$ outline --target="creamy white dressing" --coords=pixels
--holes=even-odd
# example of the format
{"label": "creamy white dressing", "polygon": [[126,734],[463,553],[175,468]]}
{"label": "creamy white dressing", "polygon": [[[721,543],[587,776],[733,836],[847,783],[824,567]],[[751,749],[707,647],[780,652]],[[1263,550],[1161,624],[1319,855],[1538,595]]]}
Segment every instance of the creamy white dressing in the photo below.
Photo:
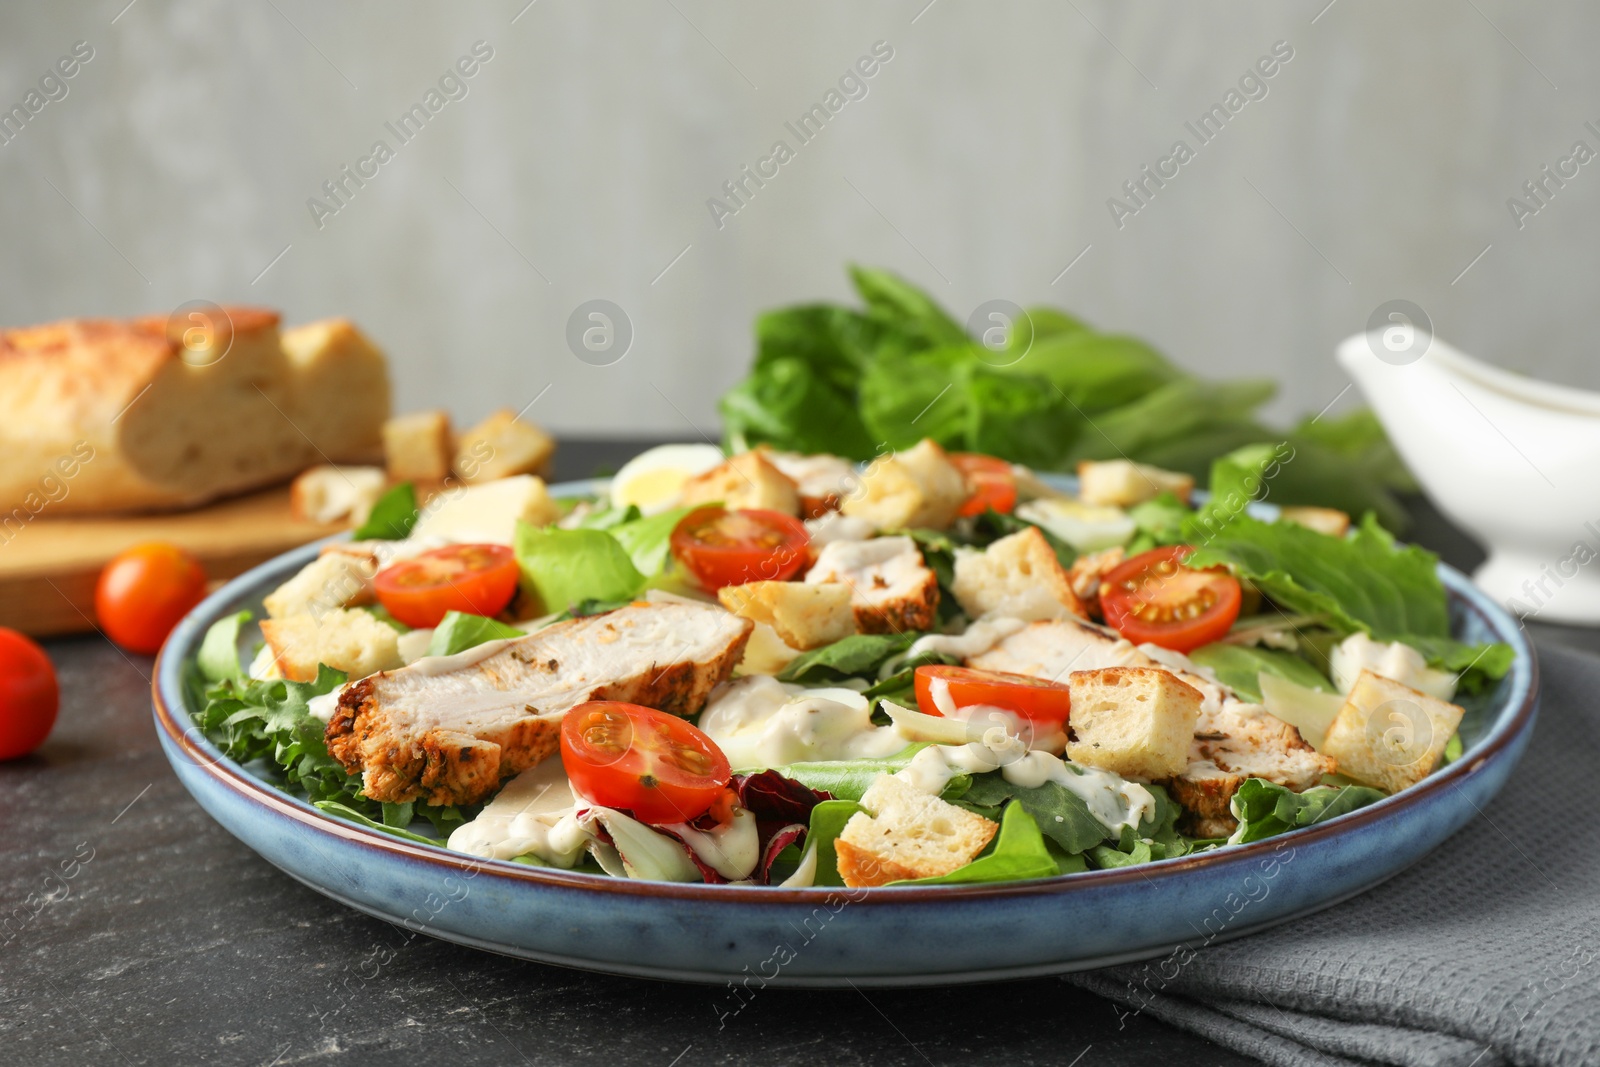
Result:
{"label": "creamy white dressing", "polygon": [[348,685],[341,685],[326,694],[310,698],[307,702],[308,714],[326,724],[330,721],[337,709],[339,699]]}
{"label": "creamy white dressing", "polygon": [[1024,629],[1028,625],[1022,619],[998,617],[977,620],[960,635],[928,634],[916,640],[907,652],[907,659],[930,651],[964,660],[984,653],[1006,638]]}
{"label": "creamy white dressing", "polygon": [[780,888],[802,888],[814,885],[818,863],[818,852],[816,844],[812,843],[807,848],[800,863],[792,874],[779,883]]}
{"label": "creamy white dressing", "polygon": [[424,656],[400,669],[426,676],[440,676],[471,667],[505,648],[520,638],[508,638],[489,641],[449,656]]}
{"label": "creamy white dressing", "polygon": [[720,746],[734,768],[780,766],[796,762],[889,756],[909,743],[894,727],[877,727],[871,721],[871,703],[857,691],[841,687],[813,689],[780,682],[768,675],[751,675],[726,683],[715,690],[699,721],[700,728]]}
{"label": "creamy white dressing", "polygon": [[415,629],[399,635],[397,641],[398,650],[403,662],[409,664],[425,657],[434,632],[432,628]]}
{"label": "creamy white dressing", "polygon": [[755,814],[743,809],[736,809],[731,824],[719,825],[710,831],[701,831],[685,823],[666,825],[660,828],[675,834],[706,865],[731,882],[750,878],[762,858]]}
{"label": "creamy white dressing", "polygon": [[820,548],[830,543],[842,541],[864,541],[872,537],[876,531],[872,523],[858,516],[848,516],[838,512],[829,512],[817,518],[805,520],[805,525],[813,548]]}
{"label": "creamy white dressing", "polygon": [[1113,833],[1120,833],[1123,827],[1136,827],[1155,813],[1155,797],[1142,785],[1128,781],[1110,772],[1066,761],[1045,751],[1027,751],[1018,740],[996,727],[985,734],[984,743],[959,746],[932,746],[917,753],[908,766],[895,774],[922,792],[938,796],[956,775],[981,773],[998,769],[1007,781],[1024,788],[1036,788],[1053,781],[1083,800],[1092,816]]}
{"label": "creamy white dressing", "polygon": [[451,849],[489,858],[508,859],[531,853],[556,866],[572,867],[592,837],[575,818],[575,801],[559,759],[548,760],[513,777],[474,819],[455,829],[447,842]]}

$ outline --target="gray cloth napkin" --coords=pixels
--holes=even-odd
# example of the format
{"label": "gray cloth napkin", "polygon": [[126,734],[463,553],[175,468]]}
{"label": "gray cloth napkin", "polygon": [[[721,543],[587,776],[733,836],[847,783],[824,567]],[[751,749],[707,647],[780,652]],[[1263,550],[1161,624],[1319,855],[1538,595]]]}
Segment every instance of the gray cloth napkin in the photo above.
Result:
{"label": "gray cloth napkin", "polygon": [[1151,986],[1142,963],[1088,972],[1065,979],[1116,1002],[1119,1014],[1138,1011],[1201,1034],[1227,1047],[1283,1067],[1348,1067],[1360,1064],[1448,1067],[1600,1065],[1600,658],[1547,645],[1538,651],[1543,675],[1542,708],[1530,746],[1501,794],[1472,822],[1424,860],[1368,893],[1326,911],[1259,934],[1198,950],[1170,981]]}

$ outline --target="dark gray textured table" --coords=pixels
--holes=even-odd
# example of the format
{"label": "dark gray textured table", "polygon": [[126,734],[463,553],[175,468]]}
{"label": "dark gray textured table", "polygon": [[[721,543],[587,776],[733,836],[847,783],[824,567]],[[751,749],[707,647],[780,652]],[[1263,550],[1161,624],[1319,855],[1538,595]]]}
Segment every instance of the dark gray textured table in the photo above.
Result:
{"label": "dark gray textured table", "polygon": [[[268,865],[209,819],[180,786],[157,747],[150,716],[148,658],[124,655],[97,636],[49,643],[62,682],[62,713],[54,734],[37,755],[0,766],[0,797],[10,828],[0,849],[0,1064],[488,1064],[639,1064],[680,1067],[702,1064],[1058,1064],[1088,1067],[1158,1063],[1228,1065],[1252,1062],[1144,1016],[1120,1026],[1112,1006],[1053,979],[940,990],[839,992],[766,990],[719,1028],[721,990],[593,975],[490,955],[411,933],[329,901]],[[1476,548],[1419,500],[1414,537],[1460,567],[1476,563]],[[568,442],[558,475],[570,479],[615,467],[639,445]],[[1600,632],[1539,628],[1540,636],[1600,650]]]}

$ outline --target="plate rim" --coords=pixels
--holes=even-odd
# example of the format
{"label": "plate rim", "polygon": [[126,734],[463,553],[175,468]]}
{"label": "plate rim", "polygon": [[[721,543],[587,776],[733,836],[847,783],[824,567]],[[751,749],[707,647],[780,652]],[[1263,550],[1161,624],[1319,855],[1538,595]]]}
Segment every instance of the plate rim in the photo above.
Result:
{"label": "plate rim", "polygon": [[[151,681],[154,724],[178,753],[220,784],[315,832],[328,833],[391,859],[422,863],[454,872],[489,873],[531,885],[595,891],[632,897],[703,902],[783,905],[816,904],[846,892],[853,904],[890,905],[1006,899],[1095,890],[1182,876],[1196,869],[1220,871],[1259,859],[1289,842],[1308,845],[1343,835],[1435,798],[1501,756],[1524,734],[1537,713],[1541,666],[1525,629],[1457,569],[1441,562],[1436,565],[1448,595],[1478,616],[1497,637],[1511,644],[1526,672],[1506,700],[1521,698],[1507,719],[1507,707],[1496,716],[1498,726],[1450,765],[1397,794],[1324,822],[1277,836],[1203,853],[1120,868],[1060,874],[1022,881],[943,886],[789,887],[666,882],[624,879],[474,856],[437,845],[423,845],[322,813],[306,801],[258,779],[211,744],[184,708],[183,668],[213,622],[237,609],[236,602],[276,571],[313,558],[325,544],[349,537],[339,533],[274,557],[228,581],[186,615],[158,653]],[[592,492],[600,479],[551,484],[553,497]]]}

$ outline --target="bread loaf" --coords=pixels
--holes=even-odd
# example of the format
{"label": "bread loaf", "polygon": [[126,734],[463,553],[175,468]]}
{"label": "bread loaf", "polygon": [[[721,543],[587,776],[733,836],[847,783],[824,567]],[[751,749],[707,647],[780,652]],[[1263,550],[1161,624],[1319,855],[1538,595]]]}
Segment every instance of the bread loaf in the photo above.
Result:
{"label": "bread loaf", "polygon": [[[218,321],[203,324],[144,318],[129,321],[75,320],[0,332],[0,516],[22,507],[34,512],[42,478],[64,476],[66,491],[49,495],[51,514],[173,509],[283,481],[314,463],[362,459],[381,448],[380,428],[389,411],[389,382],[384,357],[352,324],[338,319],[279,333],[276,312],[235,306]],[[62,466],[63,457],[72,460],[70,476]]]}

